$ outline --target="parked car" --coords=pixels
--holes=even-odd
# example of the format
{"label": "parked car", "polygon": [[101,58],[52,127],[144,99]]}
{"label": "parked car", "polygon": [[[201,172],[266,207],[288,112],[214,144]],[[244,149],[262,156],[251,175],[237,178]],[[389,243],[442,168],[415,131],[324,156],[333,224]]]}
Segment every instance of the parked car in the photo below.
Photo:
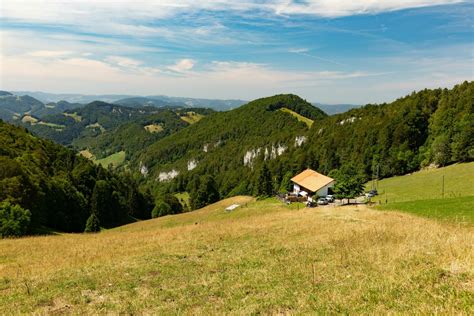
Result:
{"label": "parked car", "polygon": [[364,195],[368,198],[371,198],[377,195],[378,195],[378,194],[377,190],[373,189],[371,190],[367,193]]}
{"label": "parked car", "polygon": [[310,208],[315,207],[317,206],[316,202],[312,201],[308,201],[306,205],[306,206]]}
{"label": "parked car", "polygon": [[317,202],[318,205],[328,205],[329,203],[327,199],[325,198],[319,198]]}
{"label": "parked car", "polygon": [[335,199],[336,198],[332,195],[328,195],[325,197],[326,199],[329,203],[333,203]]}
{"label": "parked car", "polygon": [[378,195],[378,191],[375,189],[373,189],[369,191],[369,194],[372,194],[374,196]]}

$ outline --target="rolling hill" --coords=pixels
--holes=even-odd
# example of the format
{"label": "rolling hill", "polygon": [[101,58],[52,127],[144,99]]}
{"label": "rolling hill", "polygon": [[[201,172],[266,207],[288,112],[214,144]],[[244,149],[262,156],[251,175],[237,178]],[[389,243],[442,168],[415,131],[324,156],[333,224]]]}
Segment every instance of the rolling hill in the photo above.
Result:
{"label": "rolling hill", "polygon": [[200,99],[202,98],[174,97],[159,95],[150,96],[116,95],[112,94],[102,95],[66,94],[62,94],[28,91],[17,91],[13,94],[20,95],[29,95],[45,103],[56,102],[63,100],[68,102],[86,104],[97,101],[135,107],[152,106],[162,107],[163,106],[176,106],[192,108],[198,107],[207,108],[211,108],[215,110],[227,110],[236,108],[246,103],[246,101],[240,100]]}
{"label": "rolling hill", "polygon": [[474,103],[472,102],[474,94],[474,82],[465,82],[449,89],[422,90],[389,103],[377,105],[370,104],[344,113],[331,116],[313,125],[307,136],[308,140],[295,155],[301,159],[304,165],[326,174],[332,170],[344,167],[355,170],[368,179],[378,170],[381,178],[411,173],[431,164],[441,166],[457,162],[474,161]]}
{"label": "rolling hill", "polygon": [[468,163],[456,164],[441,168],[435,168],[423,170],[407,175],[389,178],[376,182],[372,182],[367,185],[368,189],[376,185],[380,194],[372,199],[381,209],[388,210],[398,210],[407,212],[418,215],[445,220],[453,221],[457,223],[474,224],[474,162]]}
{"label": "rolling hill", "polygon": [[315,102],[317,103],[313,103],[313,105],[319,108],[329,115],[332,115],[346,112],[354,108],[356,108],[360,107],[360,105],[350,104],[325,104],[319,103]]}
{"label": "rolling hill", "polygon": [[65,102],[67,101],[52,102],[45,104],[38,100],[28,95],[15,95],[5,91],[0,91],[0,119],[12,122],[22,120],[26,115],[27,119],[31,116],[40,118],[48,115],[60,113],[66,110],[81,106],[81,104]]}
{"label": "rolling hill", "polygon": [[144,183],[156,189],[171,192],[195,191],[200,177],[211,176],[222,197],[238,194],[256,194],[264,164],[268,168],[274,192],[286,189],[289,177],[309,167],[326,175],[338,170],[349,170],[363,179],[369,180],[377,170],[381,178],[413,172],[429,165],[441,166],[455,162],[466,162],[474,159],[474,147],[473,108],[474,82],[465,82],[450,89],[423,90],[386,104],[368,105],[340,114],[329,116],[295,95],[280,95],[256,100],[231,111],[217,113],[156,142],[137,155],[130,165],[133,172],[141,172]]}
{"label": "rolling hill", "polygon": [[[140,192],[135,182],[129,177],[112,173],[79,156],[73,151],[50,141],[33,136],[25,129],[0,121],[0,200],[0,211],[9,210],[0,217],[0,237],[44,232],[49,230],[71,232],[83,232],[86,226],[86,221],[93,215],[98,218],[102,227],[112,227],[132,221],[136,218],[150,218],[153,205],[149,196]],[[14,211],[10,209],[10,205],[24,209],[24,220],[20,221]]]}
{"label": "rolling hill", "polygon": [[[69,110],[59,114],[45,116],[41,119],[32,118],[32,120],[23,121],[23,125],[39,136],[51,139],[58,143],[71,146],[80,151],[87,150],[94,158],[102,159],[120,152],[125,152],[127,160],[147,146],[162,138],[175,132],[190,124],[182,117],[183,111],[178,108],[163,108],[159,109],[152,107],[132,108],[96,101],[82,107]],[[190,109],[201,114],[202,116],[210,114],[213,110],[203,109]]]}
{"label": "rolling hill", "polygon": [[[279,95],[256,100],[234,110],[215,113],[180,131],[160,140],[149,146],[132,162],[132,170],[140,170],[150,185],[168,185],[169,181],[176,178],[178,185],[174,190],[184,190],[191,181],[194,175],[212,175],[215,179],[222,195],[245,193],[252,192],[254,185],[253,181],[264,160],[275,161],[281,156],[291,157],[290,153],[304,142],[304,136],[308,131],[308,126],[290,113],[279,110],[285,108],[299,115],[308,119],[316,121],[324,119],[326,114],[295,95]],[[284,160],[278,159],[280,164]]]}
{"label": "rolling hill", "polygon": [[180,97],[156,96],[149,96],[145,97],[130,97],[117,100],[112,103],[132,107],[136,107],[151,106],[156,107],[175,106],[187,108],[211,108],[217,111],[224,111],[234,109],[246,103],[246,101],[238,100],[229,100],[207,99],[203,99]]}
{"label": "rolling hill", "polygon": [[263,171],[267,167],[273,192],[284,191],[292,174],[309,167],[326,175],[341,169],[348,170],[368,181],[376,171],[383,178],[410,173],[430,165],[441,166],[458,162],[466,162],[474,160],[474,110],[472,100],[474,93],[474,82],[465,82],[450,89],[422,90],[386,104],[370,104],[339,114],[328,116],[322,111],[295,95],[281,95],[255,100],[233,110],[214,113],[210,110],[186,108],[125,107],[99,102],[95,102],[85,107],[38,119],[32,116],[24,116],[24,124],[38,134],[64,144],[71,145],[96,161],[109,162],[119,165],[141,179],[141,184],[152,189],[154,193],[190,193],[192,200],[202,177],[218,191],[218,195],[224,197],[240,194],[257,194]]}
{"label": "rolling hill", "polygon": [[[0,275],[0,314],[9,314],[13,311],[24,314],[172,314],[178,312],[185,314],[364,314],[470,314],[474,301],[472,282],[474,234],[471,227],[459,227],[401,213],[376,211],[364,207],[348,206],[336,209],[331,207],[296,210],[273,199],[257,201],[250,197],[240,196],[225,200],[197,211],[132,224],[94,234],[68,234],[0,241],[1,264]],[[223,210],[232,203],[242,205],[230,213]]]}

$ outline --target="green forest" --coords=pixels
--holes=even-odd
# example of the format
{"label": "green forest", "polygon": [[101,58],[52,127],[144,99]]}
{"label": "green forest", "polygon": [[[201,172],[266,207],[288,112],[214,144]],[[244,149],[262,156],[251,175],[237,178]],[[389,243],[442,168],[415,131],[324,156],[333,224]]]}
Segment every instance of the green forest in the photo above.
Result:
{"label": "green forest", "polygon": [[[474,160],[474,82],[465,82],[450,89],[421,90],[387,104],[370,104],[343,113],[330,116],[296,95],[278,95],[256,100],[230,111],[218,112],[209,109],[151,108],[130,108],[96,101],[84,107],[44,117],[45,124],[20,123],[20,128],[1,122],[0,177],[0,198],[7,223],[27,223],[16,229],[18,234],[31,233],[45,229],[76,232],[114,226],[138,219],[144,219],[196,209],[225,197],[240,195],[267,196],[290,189],[290,178],[308,167],[328,175],[362,189],[360,184],[374,177],[382,178],[409,173],[431,165],[441,166]],[[78,150],[88,149],[99,159],[121,151],[127,152],[125,162],[116,169],[105,169],[78,155]],[[287,109],[313,121],[311,127],[281,108]],[[70,147],[69,149],[37,137],[45,137]],[[190,202],[181,202],[176,196],[190,196]],[[182,117],[191,111],[196,119]]]}
{"label": "green forest", "polygon": [[86,223],[90,217],[95,217],[101,227],[112,227],[140,219],[150,218],[154,203],[150,193],[140,191],[132,178],[124,174],[114,173],[94,164],[88,160],[79,156],[73,151],[50,141],[37,138],[23,128],[0,121],[0,201],[0,210],[2,214],[0,226],[0,235],[11,236],[36,233],[44,233],[50,230],[68,232],[83,232],[86,228]]}
{"label": "green forest", "polygon": [[[380,178],[409,173],[432,164],[442,166],[457,162],[474,160],[474,101],[474,82],[465,82],[450,89],[425,90],[414,93],[388,104],[372,104],[337,115],[329,116],[295,95],[282,95],[256,100],[235,110],[218,113],[155,143],[145,149],[134,162],[136,171],[139,165],[145,165],[150,172],[141,180],[155,192],[189,192],[192,197],[197,195],[199,177],[212,177],[221,197],[243,194],[259,195],[262,186],[261,175],[263,169],[268,167],[274,193],[288,189],[291,176],[307,168],[311,168],[325,174],[338,175],[340,170],[364,182],[376,176]],[[283,106],[315,121],[310,129],[289,114],[277,110]],[[170,181],[156,181],[160,174],[171,170],[177,170],[180,174]],[[187,170],[185,165],[191,160],[197,163],[196,169]],[[280,155],[271,155],[272,148],[286,148]],[[252,153],[251,163],[244,163],[246,153]],[[295,142],[297,137],[303,140],[300,145]]]}

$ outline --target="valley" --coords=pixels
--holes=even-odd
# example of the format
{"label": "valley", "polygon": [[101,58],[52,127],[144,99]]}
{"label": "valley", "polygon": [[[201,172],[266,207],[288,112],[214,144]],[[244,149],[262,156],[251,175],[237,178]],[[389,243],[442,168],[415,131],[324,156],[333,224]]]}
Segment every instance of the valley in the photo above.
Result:
{"label": "valley", "polygon": [[90,1],[25,0],[0,2],[0,65],[0,315],[474,315],[474,40],[474,0],[350,1],[302,0],[190,1]]}
{"label": "valley", "polygon": [[[158,107],[130,107],[98,101],[76,108],[38,118],[28,114],[17,125],[29,129],[33,134],[67,146],[78,154],[115,174],[129,178],[138,191],[145,193],[147,210],[139,210],[132,197],[127,194],[129,212],[139,214],[142,219],[198,209],[221,199],[238,195],[270,196],[292,190],[289,178],[307,168],[333,177],[342,184],[334,189],[336,196],[341,196],[344,182],[355,181],[359,188],[377,172],[380,182],[381,195],[374,200],[383,209],[396,209],[393,203],[408,202],[397,208],[405,211],[418,206],[411,206],[410,201],[431,199],[433,189],[421,183],[438,183],[439,179],[413,175],[407,179],[418,179],[402,191],[392,190],[390,183],[395,183],[395,188],[403,187],[396,184],[398,177],[431,166],[439,167],[459,163],[446,169],[455,171],[446,173],[446,197],[466,196],[463,190],[472,186],[468,180],[472,174],[472,158],[473,151],[472,106],[470,99],[474,93],[474,82],[465,82],[447,90],[423,90],[387,104],[365,106],[334,115],[328,115],[296,95],[284,94],[258,99],[230,111],[217,112],[209,108]],[[23,196],[21,189],[17,188],[4,196]],[[470,221],[469,207],[459,213]],[[88,184],[87,197],[91,197],[92,184]],[[10,157],[19,162],[24,154]],[[85,209],[92,207],[89,200],[84,205]],[[434,168],[431,174],[444,171]],[[45,220],[42,225],[49,226]]]}

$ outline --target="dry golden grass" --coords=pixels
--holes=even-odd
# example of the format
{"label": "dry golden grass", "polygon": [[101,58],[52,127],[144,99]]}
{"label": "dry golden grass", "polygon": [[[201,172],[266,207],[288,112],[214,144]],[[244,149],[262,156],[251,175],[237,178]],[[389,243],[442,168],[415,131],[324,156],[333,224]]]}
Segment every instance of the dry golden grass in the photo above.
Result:
{"label": "dry golden grass", "polygon": [[25,115],[21,120],[23,123],[31,123],[33,125],[37,123],[38,121],[39,120],[29,115]]}
{"label": "dry golden grass", "polygon": [[160,132],[164,130],[162,125],[158,124],[152,124],[144,126],[145,130],[151,133],[155,133]]}
{"label": "dry golden grass", "polygon": [[82,117],[76,113],[77,112],[71,113],[63,112],[63,115],[67,117],[71,117],[73,119],[77,122],[81,122],[82,121]]}
{"label": "dry golden grass", "polygon": [[88,159],[92,159],[91,160],[95,159],[95,156],[88,150],[90,149],[84,149],[86,150],[81,150],[79,153],[79,154]]}
{"label": "dry golden grass", "polygon": [[199,121],[206,116],[203,115],[195,112],[187,112],[183,114],[181,114],[180,118],[184,121],[190,124],[193,124]]}
{"label": "dry golden grass", "polygon": [[[329,207],[294,210],[274,200],[256,202],[250,197],[235,197],[195,212],[136,223],[93,235],[73,234],[5,240],[0,240],[0,314],[19,313],[181,313],[206,314],[307,313],[311,312],[332,313],[459,313],[472,314],[474,302],[474,239],[473,228],[443,223],[396,212],[383,212],[355,206],[339,208]],[[235,203],[245,205],[230,213],[224,211],[225,207]]]}

